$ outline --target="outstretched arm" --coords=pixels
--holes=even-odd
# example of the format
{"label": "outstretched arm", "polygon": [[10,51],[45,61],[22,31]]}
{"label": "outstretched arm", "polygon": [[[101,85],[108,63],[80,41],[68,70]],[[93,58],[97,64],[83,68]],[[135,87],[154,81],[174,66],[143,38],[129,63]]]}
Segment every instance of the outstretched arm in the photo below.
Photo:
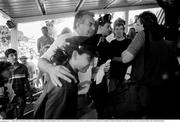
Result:
{"label": "outstretched arm", "polygon": [[[49,74],[51,81],[55,86],[59,86],[61,87],[62,85],[60,81],[59,80],[59,76],[62,79],[67,80],[65,81],[71,82],[71,78],[70,80],[71,77],[73,79],[75,80],[75,79],[74,76],[71,75],[68,69],[63,66],[59,65],[61,66],[56,66],[51,63],[50,60],[52,56],[53,54],[54,56],[54,52],[57,48],[58,47],[60,46],[59,41],[61,40],[55,40],[55,41],[50,47],[43,55],[39,60],[38,62],[38,66],[41,71]],[[65,40],[65,37],[64,37],[60,39],[62,40],[61,41]],[[70,77],[69,79],[68,77],[69,77]]]}
{"label": "outstretched arm", "polygon": [[135,37],[130,44],[126,50],[121,53],[121,59],[123,63],[128,63],[134,59],[137,54],[138,54],[140,49],[143,47],[145,40],[145,35],[144,31],[140,31],[142,32],[138,32]]}
{"label": "outstretched arm", "polygon": [[74,79],[75,79],[74,76],[71,75],[68,69],[63,66],[56,66],[50,63],[47,59],[44,58],[40,58],[38,62],[38,65],[41,71],[48,73],[50,77],[51,81],[55,86],[59,86],[61,87],[62,85],[60,81],[59,82],[59,77],[69,82],[71,82],[71,80],[67,77],[70,77]]}

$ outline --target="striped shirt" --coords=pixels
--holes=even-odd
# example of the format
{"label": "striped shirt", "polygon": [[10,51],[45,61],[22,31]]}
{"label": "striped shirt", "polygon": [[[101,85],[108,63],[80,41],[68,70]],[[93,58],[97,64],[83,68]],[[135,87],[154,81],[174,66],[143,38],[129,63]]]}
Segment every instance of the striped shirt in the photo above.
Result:
{"label": "striped shirt", "polygon": [[13,83],[12,82],[12,87],[14,91],[14,93],[18,96],[23,96],[25,95],[25,91],[26,85],[28,82],[28,70],[26,66],[22,64],[18,63],[16,65],[11,67],[12,75],[11,80]]}

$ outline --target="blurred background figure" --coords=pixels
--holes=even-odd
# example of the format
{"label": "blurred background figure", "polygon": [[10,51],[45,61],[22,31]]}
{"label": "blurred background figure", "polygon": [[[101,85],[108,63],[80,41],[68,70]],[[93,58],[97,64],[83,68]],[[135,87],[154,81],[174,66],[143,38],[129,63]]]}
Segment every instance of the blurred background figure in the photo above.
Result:
{"label": "blurred background figure", "polygon": [[36,77],[35,74],[36,76],[36,70],[35,65],[29,62],[28,61],[28,57],[26,56],[22,56],[18,59],[20,59],[21,63],[25,65],[28,69],[29,78],[30,80]]}
{"label": "blurred background figure", "polygon": [[61,32],[61,34],[70,33],[71,33],[71,30],[67,27],[65,27]]}
{"label": "blurred background figure", "polygon": [[133,40],[136,34],[136,31],[134,27],[131,27],[129,30],[128,35],[127,33],[127,38]]}
{"label": "blurred background figure", "polygon": [[9,69],[11,65],[10,63],[1,61],[0,64],[0,119],[6,119],[7,113],[7,109],[9,101],[7,87],[6,89],[6,84],[9,80],[10,77],[11,79],[11,73]]}
{"label": "blurred background figure", "polygon": [[[49,77],[47,76],[48,74],[47,73],[43,73],[43,72],[39,70],[36,82],[35,86],[36,84],[36,87],[40,88],[44,89],[43,88],[46,83],[47,80],[48,82]],[[49,49],[50,45],[49,44],[45,45],[41,50],[42,55],[43,54]]]}
{"label": "blurred background figure", "polygon": [[44,46],[49,45],[51,45],[54,41],[54,39],[48,35],[48,28],[45,26],[41,28],[43,36],[40,37],[37,41],[37,46],[38,52],[40,56],[43,55],[44,51],[43,52]]}

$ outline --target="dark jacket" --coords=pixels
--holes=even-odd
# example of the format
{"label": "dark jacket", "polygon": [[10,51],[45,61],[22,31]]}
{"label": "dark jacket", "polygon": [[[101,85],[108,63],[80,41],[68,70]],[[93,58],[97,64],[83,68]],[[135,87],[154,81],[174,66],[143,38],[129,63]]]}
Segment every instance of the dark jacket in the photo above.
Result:
{"label": "dark jacket", "polygon": [[[78,89],[77,84],[73,79],[71,83],[70,83],[62,79],[59,79],[61,82],[63,86],[62,87],[58,87],[54,86],[52,82],[49,82],[46,86],[42,94],[38,100],[37,101],[35,107],[34,118],[39,119],[74,119],[76,118],[77,110],[77,93]],[[76,74],[68,63],[66,66],[69,70],[70,70],[72,75],[74,75],[78,80],[77,76],[77,72]]]}

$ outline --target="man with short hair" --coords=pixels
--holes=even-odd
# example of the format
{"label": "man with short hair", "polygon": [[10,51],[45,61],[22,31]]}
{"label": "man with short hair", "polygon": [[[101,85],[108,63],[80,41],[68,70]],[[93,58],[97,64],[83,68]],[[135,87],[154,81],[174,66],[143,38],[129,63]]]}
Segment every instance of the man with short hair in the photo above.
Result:
{"label": "man with short hair", "polygon": [[[50,37],[48,32],[48,28],[45,26],[44,25],[41,29],[43,36],[40,37],[37,41],[37,47],[39,55],[40,56],[42,56],[47,50],[54,41],[54,38]],[[43,88],[45,84],[48,79],[46,75],[47,74],[40,71],[39,72],[37,78],[37,79],[36,83],[39,84],[40,82],[40,78],[42,78],[42,82],[43,86]]]}
{"label": "man with short hair", "polygon": [[[50,77],[52,83],[57,86],[57,85],[61,87],[62,85],[60,81],[59,82],[59,77],[69,82],[71,82],[71,80],[67,77],[65,76],[68,76],[72,78],[74,78],[69,72],[67,69],[60,65],[61,66],[56,66],[51,63],[50,62],[52,55],[54,55],[54,51],[59,47],[62,47],[63,44],[65,44],[65,40],[73,36],[85,36],[89,37],[93,35],[95,32],[95,21],[93,17],[94,17],[94,13],[86,11],[80,11],[75,15],[74,24],[74,32],[70,33],[64,34],[58,37],[59,38],[55,41],[54,42],[44,55],[39,59],[38,65],[41,71],[48,73]],[[79,117],[83,114],[81,114],[77,117]],[[84,101],[84,96],[83,99]],[[78,99],[80,100],[79,97]],[[82,110],[78,110],[80,111]],[[78,112],[80,113],[82,112]],[[84,112],[83,113],[84,115]]]}
{"label": "man with short hair", "polygon": [[68,38],[74,36],[87,36],[89,37],[93,35],[94,33],[95,28],[94,26],[95,22],[93,18],[94,16],[95,15],[91,12],[84,11],[80,11],[75,15],[74,26],[74,32],[70,33],[64,34],[61,36],[55,41],[54,42],[44,55],[39,59],[38,63],[38,67],[44,72],[48,73],[51,79],[51,81],[55,84],[53,85],[59,86],[63,85],[59,82],[58,77],[64,78],[64,79],[69,81],[70,83],[70,79],[68,79],[65,77],[64,76],[65,74],[71,77],[74,77],[68,73],[68,71],[61,66],[54,66],[54,65],[50,63],[50,59],[53,54],[54,54],[54,50],[58,48],[56,47],[61,47],[67,37]]}
{"label": "man with short hair", "polygon": [[16,50],[12,49],[7,49],[5,52],[5,56],[6,56],[8,60],[12,65],[10,69],[12,73],[12,79],[11,77],[12,86],[13,92],[12,90],[12,95],[10,96],[10,100],[11,104],[13,107],[12,111],[9,111],[7,119],[8,118],[16,118],[20,119],[23,118],[23,115],[26,104],[26,92],[29,91],[30,87],[28,80],[28,70],[26,66],[22,64],[19,63],[17,59],[18,59],[17,52]]}
{"label": "man with short hair", "polygon": [[54,38],[50,37],[48,34],[48,28],[45,26],[41,28],[41,29],[43,36],[40,37],[37,41],[37,47],[39,55],[42,56],[44,52],[43,50],[46,45],[50,45],[54,42]]}

